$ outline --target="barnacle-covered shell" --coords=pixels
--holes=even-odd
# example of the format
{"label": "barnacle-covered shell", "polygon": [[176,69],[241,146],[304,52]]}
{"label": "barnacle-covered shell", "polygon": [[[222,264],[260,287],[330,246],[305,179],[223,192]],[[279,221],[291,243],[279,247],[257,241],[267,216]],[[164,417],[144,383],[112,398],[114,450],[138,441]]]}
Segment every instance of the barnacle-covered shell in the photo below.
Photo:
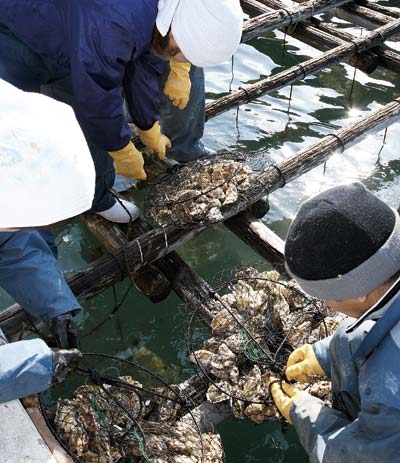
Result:
{"label": "barnacle-covered shell", "polygon": [[206,394],[207,400],[214,404],[223,402],[229,400],[232,388],[228,381],[220,381],[210,385]]}
{"label": "barnacle-covered shell", "polygon": [[[222,334],[233,333],[238,330],[238,324],[236,320],[232,316],[227,309],[223,308],[213,319],[211,323],[212,330],[213,334]],[[238,320],[242,323],[244,320],[242,316],[238,313],[232,310]]]}
{"label": "barnacle-covered shell", "polygon": [[215,354],[207,350],[203,349],[196,351],[192,354],[190,356],[190,361],[195,364],[199,364],[203,369],[208,370],[211,366],[211,362],[214,357]]}

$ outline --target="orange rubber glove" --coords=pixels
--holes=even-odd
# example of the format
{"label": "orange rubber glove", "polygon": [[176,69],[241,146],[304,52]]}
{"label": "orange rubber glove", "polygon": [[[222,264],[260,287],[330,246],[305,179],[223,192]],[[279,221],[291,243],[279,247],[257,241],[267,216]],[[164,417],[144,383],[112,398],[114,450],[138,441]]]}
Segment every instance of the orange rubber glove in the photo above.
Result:
{"label": "orange rubber glove", "polygon": [[126,177],[139,180],[145,180],[147,177],[146,173],[144,169],[144,161],[142,153],[138,151],[132,142],[130,143],[120,150],[107,153],[114,159],[115,168],[115,172]]}
{"label": "orange rubber glove", "polygon": [[150,154],[156,153],[160,160],[164,160],[166,155],[166,150],[172,146],[171,142],[168,137],[162,134],[161,131],[159,122],[157,120],[151,129],[145,131],[139,129],[138,131],[140,138],[143,143],[147,148]]}
{"label": "orange rubber glove", "polygon": [[296,399],[308,393],[299,389],[295,386],[284,381],[280,382],[276,378],[270,377],[270,382],[277,381],[271,387],[271,394],[275,404],[284,418],[291,424],[290,413]]}
{"label": "orange rubber glove", "polygon": [[316,375],[321,376],[326,376],[326,375],[319,363],[317,358],[311,345],[305,344],[291,353],[288,359],[286,370],[286,376],[289,381],[295,379],[303,383],[309,382],[310,376]]}
{"label": "orange rubber glove", "polygon": [[164,88],[164,92],[169,98],[174,106],[182,110],[187,106],[190,97],[191,87],[191,82],[189,73],[191,68],[191,63],[181,63],[170,59],[170,73]]}

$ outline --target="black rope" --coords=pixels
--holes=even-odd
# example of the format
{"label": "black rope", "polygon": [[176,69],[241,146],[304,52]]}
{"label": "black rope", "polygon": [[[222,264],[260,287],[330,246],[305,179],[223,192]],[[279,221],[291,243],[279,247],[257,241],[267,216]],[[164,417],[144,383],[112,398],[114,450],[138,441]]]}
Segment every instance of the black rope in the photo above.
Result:
{"label": "black rope", "polygon": [[345,150],[345,144],[341,138],[336,134],[334,133],[329,134],[327,135],[334,138],[338,141],[339,141],[340,145],[341,145],[342,151],[343,153]]}
{"label": "black rope", "polygon": [[286,177],[285,176],[282,171],[279,167],[278,165],[274,164],[271,167],[273,168],[279,173],[280,177],[281,178],[283,183],[282,183],[281,187],[284,187],[287,183]]}
{"label": "black rope", "polygon": [[245,93],[247,100],[246,104],[249,104],[252,100],[247,89],[244,87],[239,87],[239,90],[241,90]]}

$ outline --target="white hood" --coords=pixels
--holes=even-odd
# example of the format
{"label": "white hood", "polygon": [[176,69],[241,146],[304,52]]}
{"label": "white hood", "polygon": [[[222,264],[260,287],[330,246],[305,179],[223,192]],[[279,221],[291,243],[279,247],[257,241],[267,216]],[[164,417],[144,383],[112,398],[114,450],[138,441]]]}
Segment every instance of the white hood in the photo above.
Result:
{"label": "white hood", "polygon": [[90,209],[94,194],[95,174],[93,162],[84,137],[71,107],[39,94],[23,92],[0,78],[0,229],[10,229],[45,226],[79,214]]}
{"label": "white hood", "polygon": [[171,30],[179,48],[189,61],[193,64],[200,67],[210,67],[226,61],[235,53],[240,43],[242,32],[244,14],[240,6],[240,0],[159,0],[158,9],[158,15],[156,24],[159,31],[164,37]]}

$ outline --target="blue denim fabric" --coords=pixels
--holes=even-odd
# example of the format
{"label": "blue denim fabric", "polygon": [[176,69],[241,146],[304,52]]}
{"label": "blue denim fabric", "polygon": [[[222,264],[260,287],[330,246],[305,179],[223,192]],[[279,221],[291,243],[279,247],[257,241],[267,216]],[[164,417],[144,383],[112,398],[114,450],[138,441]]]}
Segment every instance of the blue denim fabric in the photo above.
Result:
{"label": "blue denim fabric", "polygon": [[174,106],[163,92],[164,87],[170,71],[169,63],[165,61],[162,77],[160,81],[160,89],[162,93],[161,102],[161,126],[163,133],[171,139],[172,147],[167,153],[167,157],[181,162],[191,161],[212,153],[204,145],[201,140],[204,134],[205,118],[205,91],[204,70],[192,65],[190,75],[192,87],[189,102],[187,106],[184,110],[180,110]]}
{"label": "blue denim fabric", "polygon": [[50,232],[44,231],[20,231],[11,233],[5,232],[0,233],[0,286],[18,303],[30,314],[45,321],[60,315],[81,307],[79,303],[66,282],[54,255],[54,242]]}
{"label": "blue denim fabric", "polygon": [[52,379],[52,352],[42,340],[36,339],[35,340],[23,341],[0,346],[0,403],[6,402],[17,399],[46,390],[50,386]]}

